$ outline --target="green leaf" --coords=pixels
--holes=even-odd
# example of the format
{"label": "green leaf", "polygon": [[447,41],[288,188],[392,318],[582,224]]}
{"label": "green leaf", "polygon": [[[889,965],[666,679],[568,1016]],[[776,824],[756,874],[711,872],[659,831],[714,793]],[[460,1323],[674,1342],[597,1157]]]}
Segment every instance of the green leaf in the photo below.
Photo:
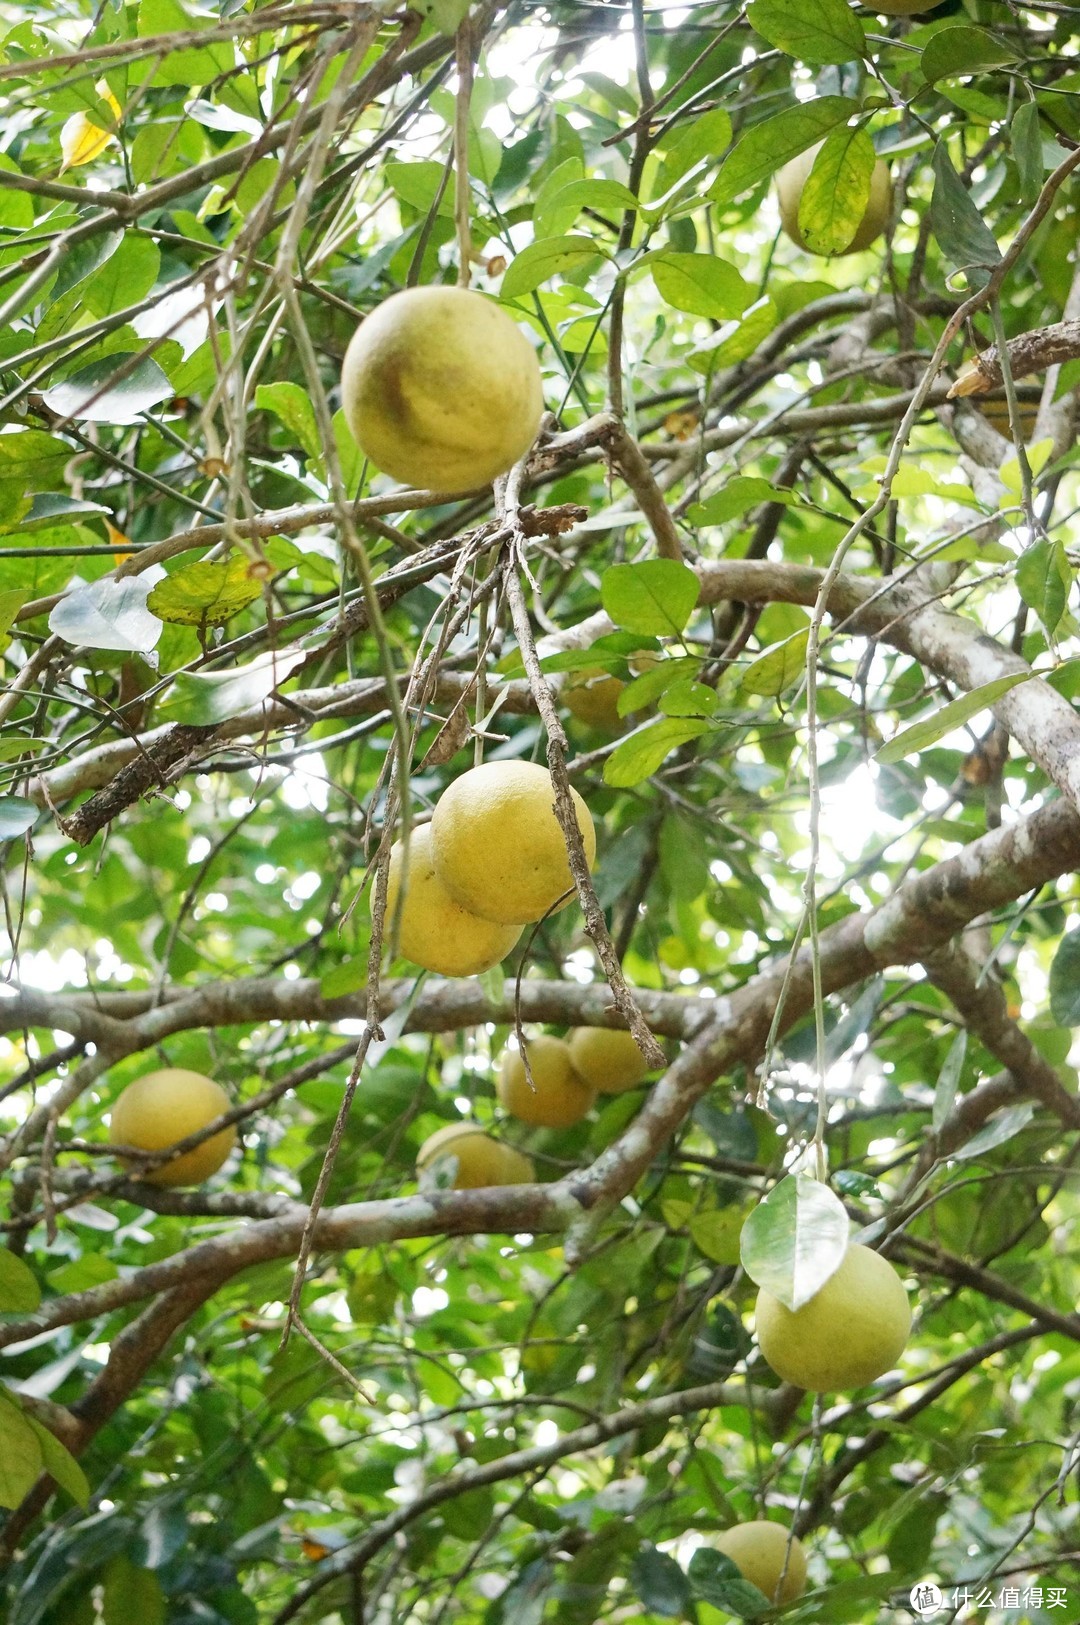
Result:
{"label": "green leaf", "polygon": [[261,595],[263,583],[250,577],[248,560],[240,555],[225,562],[198,562],[187,565],[158,583],[147,597],[147,607],[163,621],[184,625],[221,625]]}
{"label": "green leaf", "polygon": [[1015,578],[1018,591],[1025,602],[1036,613],[1051,636],[1055,633],[1065,612],[1073,580],[1072,571],[1060,537],[1052,539],[1044,536],[1025,549],[1016,564]]}
{"label": "green leaf", "polygon": [[995,702],[1019,684],[1030,679],[1032,673],[1013,673],[986,683],[942,707],[930,718],[904,730],[876,752],[875,759],[879,765],[891,765],[928,747],[981,711],[992,707]]}
{"label": "green leaf", "polygon": [[133,576],[116,580],[104,578],[65,594],[49,615],[49,629],[76,647],[147,653],[155,647],[162,630],[162,622],[145,607],[152,583],[145,576]]}
{"label": "green leaf", "polygon": [[160,251],[154,242],[129,230],[125,233],[117,249],[86,283],[81,295],[83,304],[98,318],[110,315],[142,300],[155,285],[160,271]]}
{"label": "green leaf", "polygon": [[688,1581],[675,1559],[647,1543],[641,1547],[633,1559],[630,1572],[630,1583],[642,1607],[646,1612],[668,1618],[685,1618],[691,1603],[691,1589]]}
{"label": "green leaf", "polygon": [[605,610],[615,624],[628,631],[651,635],[676,636],[683,631],[697,603],[700,587],[697,576],[688,566],[676,560],[656,559],[633,564],[616,564],[604,571],[601,581],[601,601]]}
{"label": "green leaf", "polygon": [[39,814],[39,810],[33,802],[19,797],[5,796],[0,798],[0,841],[14,839],[32,827]]}
{"label": "green leaf", "polygon": [[695,1245],[701,1253],[712,1261],[727,1266],[736,1266],[741,1260],[741,1234],[745,1218],[744,1211],[738,1207],[729,1207],[721,1210],[695,1214],[690,1220],[688,1228]]}
{"label": "green leaf", "polygon": [[1080,1027],[1080,931],[1075,930],[1064,935],[1054,956],[1049,975],[1049,995],[1051,1016],[1056,1024],[1063,1027]]}
{"label": "green leaf", "polygon": [[1002,1145],[1021,1131],[1031,1121],[1037,1107],[1031,1102],[999,1112],[991,1117],[980,1131],[961,1147],[949,1154],[956,1160],[967,1160],[981,1155]]}
{"label": "green leaf", "polygon": [[556,166],[546,178],[536,194],[533,205],[534,239],[559,238],[576,219],[577,206],[573,204],[556,208],[553,201],[573,184],[584,179],[584,164],[580,158],[572,156]]}
{"label": "green leaf", "polygon": [[800,198],[798,218],[799,229],[809,249],[816,254],[827,256],[842,253],[853,242],[869,203],[871,178],[877,159],[872,140],[863,128],[843,126],[830,132],[817,156]]}
{"label": "green leaf", "polygon": [[[234,68],[235,51],[227,42],[216,42],[204,48],[182,48],[169,51],[155,69],[151,82],[156,86],[178,85],[186,89],[207,84]],[[138,35],[144,37],[165,34],[186,34],[197,39],[200,19],[186,10],[178,0],[141,0],[138,13]]]}
{"label": "green leaf", "polygon": [[454,1498],[448,1505],[444,1515],[447,1528],[457,1538],[463,1540],[477,1540],[489,1530],[494,1512],[494,1494],[489,1486],[482,1486]]}
{"label": "green leaf", "polygon": [[352,500],[359,492],[366,460],[348,426],[343,409],[339,409],[334,413],[332,424],[342,480],[346,495]]}
{"label": "green leaf", "polygon": [[778,49],[809,64],[843,64],[865,56],[867,52],[863,30],[855,14],[844,0],[752,0],[747,9],[747,17],[756,32]]}
{"label": "green leaf", "polygon": [[620,214],[626,209],[638,209],[639,201],[629,188],[617,181],[596,178],[576,180],[555,193],[546,207],[565,225],[571,224],[584,207],[600,212]]}
{"label": "green leaf", "polygon": [[697,373],[708,376],[723,368],[736,365],[753,354],[778,323],[779,315],[774,301],[767,295],[750,306],[739,321],[728,322],[706,342],[698,345],[687,356],[688,363]]}
{"label": "green leaf", "polygon": [[982,28],[963,25],[942,28],[932,36],[922,53],[921,66],[928,85],[944,78],[955,76],[965,77],[973,75],[984,69],[1015,61],[1018,53],[1002,40]]}
{"label": "green leaf", "polygon": [[939,1133],[953,1107],[966,1056],[968,1035],[967,1030],[962,1028],[955,1036],[947,1054],[936,1084],[932,1115],[932,1127],[935,1133]]}
{"label": "green leaf", "polygon": [[258,385],[255,392],[255,407],[270,411],[283,423],[300,447],[312,458],[321,456],[322,448],[313,406],[308,392],[296,383],[283,381],[275,383]]}
{"label": "green leaf", "polygon": [[109,510],[100,504],[71,497],[63,493],[39,492],[31,497],[29,507],[10,525],[0,526],[0,533],[16,533],[21,537],[38,530],[54,530],[65,524],[71,524],[81,519],[108,517]]}
{"label": "green leaf", "polygon": [[118,1271],[116,1264],[103,1254],[89,1252],[76,1259],[71,1260],[49,1272],[47,1278],[49,1286],[54,1292],[62,1294],[82,1291],[116,1278]]}
{"label": "green leaf", "polygon": [[[33,200],[29,194],[17,188],[2,187],[0,191],[0,226],[7,227],[12,232],[29,230],[34,225],[34,213]],[[9,174],[19,175],[23,172],[7,154],[0,154],[0,169]]]}
{"label": "green leaf", "polygon": [[889,1532],[886,1548],[891,1568],[896,1572],[922,1574],[930,1564],[938,1521],[950,1503],[946,1494],[923,1494],[907,1505]]}
{"label": "green leaf", "polygon": [[39,1307],[41,1295],[36,1276],[24,1261],[6,1249],[0,1249],[0,1313],[32,1313]]}
{"label": "green leaf", "polygon": [[62,484],[64,469],[76,451],[73,445],[45,432],[29,429],[0,435],[0,481],[13,481],[24,493],[58,488]]}
{"label": "green leaf", "polygon": [[717,319],[733,318],[740,315],[753,298],[753,291],[734,266],[715,255],[664,251],[650,260],[649,269],[658,293],[674,309],[695,315]]}
{"label": "green leaf", "polygon": [[22,608],[30,600],[30,590],[20,588],[0,591],[0,638],[8,632]]}
{"label": "green leaf", "polygon": [[118,230],[102,233],[74,246],[65,255],[58,270],[50,297],[55,302],[96,272],[116,253],[124,240],[124,232]]}
{"label": "green leaf", "polygon": [[323,998],[332,999],[344,996],[354,992],[364,986],[367,976],[367,963],[365,958],[354,958],[345,960],[323,975],[320,981],[320,993]]}
{"label": "green leaf", "polygon": [[85,1507],[89,1500],[90,1489],[85,1473],[78,1462],[63,1443],[42,1423],[32,1416],[26,1416],[27,1421],[36,1434],[45,1470],[61,1488],[65,1490],[78,1505]]}
{"label": "green leaf", "polygon": [[682,126],[676,126],[673,137],[664,150],[655,189],[657,201],[664,196],[681,178],[685,173],[706,158],[715,158],[725,151],[731,142],[732,128],[730,116],[723,108],[716,108],[702,114]]}
{"label": "green leaf", "polygon": [[786,109],[754,126],[742,136],[724,162],[709,195],[717,204],[725,204],[762,183],[792,159],[825,137],[838,125],[847,123],[859,110],[859,103],[844,97],[822,97]]}
{"label": "green leaf", "polygon": [[632,679],[619,696],[617,707],[619,715],[625,717],[644,709],[658,699],[667,689],[675,684],[696,678],[701,662],[694,656],[670,657],[660,660],[639,676]]}
{"label": "green leaf", "polygon": [[711,717],[717,709],[718,701],[715,691],[707,685],[691,680],[685,680],[673,684],[666,688],[661,699],[660,708],[665,715],[676,717]]}
{"label": "green leaf", "polygon": [[1029,207],[1036,201],[1042,185],[1045,171],[1039,109],[1033,100],[1020,105],[1010,122],[1010,134],[1013,156],[1017,167],[1021,197]]}
{"label": "green leaf", "polygon": [[770,697],[777,697],[788,687],[800,678],[805,669],[809,629],[803,628],[781,642],[772,646],[751,662],[742,674],[741,687],[745,692]]}
{"label": "green leaf", "polygon": [[676,900],[691,902],[701,896],[712,883],[707,852],[695,825],[673,815],[665,817],[659,832],[658,845],[662,873]]}
{"label": "green leaf", "polygon": [[121,1553],[111,1559],[104,1572],[104,1625],[147,1625],[165,1625],[166,1615],[165,1597],[156,1573],[149,1569],[137,1567],[126,1554]]}
{"label": "green leaf", "polygon": [[784,1177],[750,1214],[742,1230],[741,1261],[749,1277],[794,1311],[809,1301],[828,1281],[842,1262],[848,1244],[850,1225],[844,1206],[828,1187],[806,1173]]}
{"label": "green leaf", "polygon": [[608,257],[604,249],[589,237],[568,235],[538,239],[517,254],[504,274],[499,295],[505,299],[514,299],[533,291],[556,275],[570,269],[576,269],[599,257]]}
{"label": "green leaf", "polygon": [[706,732],[709,725],[700,719],[665,719],[653,722],[638,730],[617,746],[604,765],[604,782],[614,788],[630,788],[650,777],[659,767],[669,753],[681,744]]}
{"label": "green leaf", "polygon": [[167,701],[161,708],[170,721],[179,721],[191,726],[213,726],[259,704],[308,657],[307,650],[293,649],[266,653],[243,666],[216,673],[178,673]]}
{"label": "green leaf", "polygon": [[979,289],[989,281],[989,271],[1001,258],[995,238],[983,220],[970,194],[952,165],[945,140],[941,139],[936,145],[933,158],[935,182],[930,211],[931,226],[943,253],[958,268],[964,270],[972,286]]}
{"label": "green leaf", "polygon": [[79,371],[70,378],[44,392],[43,399],[50,409],[64,418],[117,425],[136,424],[150,408],[171,397],[174,391],[170,380],[153,359],[132,354],[113,354],[93,363]]}
{"label": "green leaf", "polygon": [[724,489],[702,502],[692,505],[687,512],[687,518],[691,524],[701,527],[723,524],[741,516],[762,504],[775,502],[789,507],[798,500],[792,490],[776,486],[761,476],[736,476],[726,481]]}
{"label": "green leaf", "polygon": [[701,1547],[693,1554],[688,1569],[688,1575],[695,1597],[740,1618],[755,1618],[760,1614],[769,1612],[771,1606],[761,1591],[743,1578],[736,1564],[727,1555],[707,1547]]}
{"label": "green leaf", "polygon": [[18,1506],[35,1484],[43,1469],[43,1454],[37,1434],[14,1399],[5,1392],[0,1398],[0,1506],[12,1509]]}

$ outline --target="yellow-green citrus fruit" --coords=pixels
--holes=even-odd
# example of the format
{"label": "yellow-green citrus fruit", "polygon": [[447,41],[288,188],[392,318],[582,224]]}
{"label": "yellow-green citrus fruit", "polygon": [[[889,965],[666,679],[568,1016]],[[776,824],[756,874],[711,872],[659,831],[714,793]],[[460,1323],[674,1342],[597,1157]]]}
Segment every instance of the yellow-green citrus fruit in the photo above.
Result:
{"label": "yellow-green citrus fruit", "polygon": [[636,1087],[646,1075],[647,1065],[634,1039],[628,1031],[590,1027],[574,1029],[567,1041],[573,1067],[585,1083],[603,1094],[617,1094]]}
{"label": "yellow-green citrus fruit", "polygon": [[488,484],[526,453],[535,438],[543,408],[541,376],[536,354],[522,331],[499,306],[476,291],[436,286],[404,290],[383,301],[362,323],[347,349],[341,379],[345,418],[359,446],[382,471],[409,485],[452,494]]}
{"label": "yellow-green citrus fruit", "polygon": [[[193,1134],[230,1109],[231,1104],[224,1090],[216,1082],[196,1072],[168,1067],[143,1076],[124,1089],[112,1109],[109,1132],[110,1143],[150,1151],[164,1150]],[[146,1182],[167,1187],[200,1184],[222,1166],[236,1141],[236,1129],[230,1125],[180,1156],[143,1175]]]}
{"label": "yellow-green citrus fruit", "polygon": [[[513,948],[521,934],[521,927],[502,925],[480,917],[461,907],[449,894],[436,875],[432,858],[430,825],[413,830],[410,840],[407,888],[401,910],[397,946],[403,956],[423,968],[448,977],[476,975],[499,963]],[[403,861],[403,843],[396,842],[391,851],[388,879],[386,922],[387,941],[397,905]]]}
{"label": "yellow-green citrus fruit", "polygon": [[[574,888],[563,835],[555,813],[555,789],[548,769],[537,764],[513,761],[486,763],[463,774],[448,787],[436,805],[431,823],[433,856],[436,875],[453,898],[472,913],[501,924],[518,926],[540,919],[565,892]],[[589,868],[595,858],[595,830],[587,806],[575,790],[571,792]]]}
{"label": "yellow-green citrus fruit", "polygon": [[566,707],[574,717],[588,726],[610,733],[620,732],[624,720],[619,715],[617,708],[619,697],[626,685],[621,679],[599,667],[590,667],[569,674],[561,693]]}
{"label": "yellow-green citrus fruit", "polygon": [[902,1282],[889,1262],[864,1245],[850,1244],[840,1266],[813,1298],[793,1312],[765,1289],[759,1292],[755,1311],[757,1338],[763,1356],[778,1377],[816,1393],[862,1387],[893,1367],[906,1344],[911,1324],[910,1304]]}
{"label": "yellow-green citrus fruit", "polygon": [[[812,252],[799,230],[799,208],[804,188],[822,143],[818,143],[783,166],[776,179],[779,206],[783,230],[798,246]],[[869,201],[861,221],[850,244],[839,252],[846,254],[866,249],[882,232],[888,222],[892,201],[892,189],[888,169],[882,160],[878,159],[871,174]]]}
{"label": "yellow-green citrus fruit", "polygon": [[527,1042],[527,1049],[534,1087],[530,1087],[521,1053],[506,1050],[503,1057],[497,1087],[498,1098],[507,1111],[525,1123],[548,1128],[564,1128],[576,1124],[587,1114],[593,1103],[594,1091],[576,1074],[571,1061],[569,1047],[563,1040],[548,1036],[541,1036]]}
{"label": "yellow-green citrus fruit", "polygon": [[745,1580],[757,1587],[773,1604],[786,1604],[800,1597],[806,1589],[807,1569],[805,1551],[798,1539],[783,1525],[766,1520],[756,1520],[732,1527],[715,1540],[714,1546],[733,1560]]}
{"label": "yellow-green citrus fruit", "polygon": [[911,16],[920,15],[933,9],[940,4],[942,0],[865,0],[868,9],[888,16]]}
{"label": "yellow-green citrus fruit", "polygon": [[452,1189],[467,1189],[533,1182],[534,1172],[532,1161],[522,1153],[493,1139],[472,1123],[449,1124],[433,1134],[424,1142],[417,1155],[416,1166],[418,1175],[442,1157],[457,1159]]}

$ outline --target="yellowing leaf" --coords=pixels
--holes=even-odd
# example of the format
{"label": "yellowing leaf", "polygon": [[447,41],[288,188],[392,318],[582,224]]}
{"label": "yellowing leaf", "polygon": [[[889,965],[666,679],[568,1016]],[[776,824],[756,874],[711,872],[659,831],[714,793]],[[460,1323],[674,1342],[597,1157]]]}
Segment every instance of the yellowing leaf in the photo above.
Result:
{"label": "yellowing leaf", "polygon": [[[116,137],[114,129],[103,128],[83,111],[70,116],[63,127],[60,138],[63,161],[60,174],[70,168],[82,166],[95,160]],[[105,83],[101,82],[95,87],[117,125],[122,115],[122,110],[114,95]]]}

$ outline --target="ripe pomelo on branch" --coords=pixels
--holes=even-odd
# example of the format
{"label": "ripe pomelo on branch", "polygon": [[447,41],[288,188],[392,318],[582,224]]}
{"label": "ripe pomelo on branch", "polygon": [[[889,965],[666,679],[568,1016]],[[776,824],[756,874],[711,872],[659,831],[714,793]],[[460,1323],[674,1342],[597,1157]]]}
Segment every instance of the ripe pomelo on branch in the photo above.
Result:
{"label": "ripe pomelo on branch", "polygon": [[806,1589],[807,1569],[805,1552],[799,1540],[782,1524],[766,1520],[755,1520],[729,1528],[711,1543],[715,1548],[732,1559],[745,1580],[756,1587],[774,1604],[786,1604],[800,1597]]}
{"label": "ripe pomelo on branch", "polygon": [[894,1268],[876,1252],[859,1244],[850,1244],[838,1269],[809,1301],[793,1312],[764,1288],[758,1294],[755,1312],[757,1340],[766,1362],[779,1377],[811,1392],[827,1392],[864,1386],[894,1366],[906,1344],[912,1322],[908,1295]]}
{"label": "ripe pomelo on branch", "polygon": [[[825,143],[819,142],[782,166],[776,177],[777,194],[782,225],[785,232],[796,245],[810,252],[814,252],[803,236],[799,224],[799,211],[803,192],[820,148]],[[869,201],[851,243],[837,252],[844,255],[866,249],[883,231],[888,221],[892,204],[892,187],[888,169],[883,160],[877,159],[871,174]]]}
{"label": "ripe pomelo on branch", "polygon": [[[227,1094],[216,1082],[198,1073],[184,1069],[168,1068],[150,1073],[126,1086],[112,1108],[109,1131],[109,1143],[149,1151],[162,1151],[198,1131],[232,1108]],[[226,1160],[236,1140],[235,1127],[230,1125],[180,1156],[138,1177],[153,1185],[170,1186],[198,1185],[218,1170]]]}
{"label": "ripe pomelo on branch", "polygon": [[535,438],[543,409],[542,381],[537,356],[522,331],[497,304],[472,289],[433,286],[403,290],[389,297],[365,318],[349,345],[343,362],[342,391],[344,415],[359,446],[379,469],[408,485],[453,494],[488,484],[526,453]]}
{"label": "ripe pomelo on branch", "polygon": [[572,1065],[584,1082],[600,1093],[617,1094],[632,1089],[642,1082],[648,1069],[644,1058],[631,1034],[625,1030],[586,1027],[573,1030],[567,1040]]}
{"label": "ripe pomelo on branch", "polygon": [[[515,945],[522,932],[520,926],[499,924],[464,909],[447,891],[435,873],[430,824],[411,831],[407,883],[399,921],[397,948],[404,957],[427,970],[452,978],[482,973],[501,961]],[[384,929],[388,943],[399,896],[404,856],[403,842],[398,841],[391,848]]]}
{"label": "ripe pomelo on branch", "polygon": [[520,1120],[531,1125],[552,1128],[570,1127],[583,1119],[593,1104],[594,1092],[576,1073],[572,1064],[568,1045],[561,1039],[544,1035],[528,1041],[527,1049],[534,1088],[530,1087],[521,1053],[508,1050],[503,1055],[496,1093],[504,1108]]}
{"label": "ripe pomelo on branch", "polygon": [[453,1189],[470,1189],[532,1182],[534,1178],[533,1164],[529,1158],[512,1147],[500,1143],[473,1124],[462,1122],[439,1129],[424,1142],[415,1158],[418,1176],[442,1159],[455,1159],[452,1183]]}
{"label": "ripe pomelo on branch", "polygon": [[[555,814],[555,788],[548,769],[532,762],[489,762],[466,772],[448,786],[436,805],[431,823],[433,860],[438,879],[460,906],[490,921],[519,926],[538,920],[569,890],[563,906],[572,901],[573,885],[563,833]],[[596,848],[595,828],[585,802],[573,789],[571,793],[588,865],[592,866]]]}

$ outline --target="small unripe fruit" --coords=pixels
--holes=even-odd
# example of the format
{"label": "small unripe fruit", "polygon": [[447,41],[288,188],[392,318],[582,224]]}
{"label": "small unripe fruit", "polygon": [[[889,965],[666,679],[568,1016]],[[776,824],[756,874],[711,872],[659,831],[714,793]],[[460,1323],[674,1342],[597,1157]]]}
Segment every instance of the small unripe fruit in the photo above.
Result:
{"label": "small unripe fruit", "polygon": [[342,395],[345,418],[359,446],[382,471],[409,485],[452,494],[489,484],[527,452],[536,436],[543,408],[541,375],[535,351],[513,320],[495,302],[469,289],[435,286],[404,290],[391,296],[366,317],[350,343],[343,363]]}
{"label": "small unripe fruit", "polygon": [[424,1142],[417,1155],[416,1167],[418,1175],[444,1157],[456,1161],[451,1189],[470,1189],[532,1182],[534,1178],[533,1163],[524,1154],[493,1139],[472,1123],[449,1124],[433,1134]]}
{"label": "small unripe fruit", "polygon": [[[776,181],[781,221],[785,232],[798,247],[814,252],[803,236],[799,226],[799,208],[805,186],[822,143],[818,143],[785,164],[777,174]],[[869,200],[863,216],[850,243],[838,253],[845,254],[856,252],[866,248],[882,233],[888,221],[892,202],[892,190],[888,168],[879,158],[875,163],[871,176]]]}
{"label": "small unripe fruit", "polygon": [[647,1065],[632,1035],[628,1031],[588,1027],[575,1029],[567,1040],[573,1067],[584,1082],[601,1093],[616,1094],[632,1089],[642,1082],[647,1072]]}
{"label": "small unripe fruit", "polygon": [[[230,1110],[231,1102],[223,1089],[214,1080],[185,1069],[166,1068],[146,1075],[125,1088],[111,1110],[109,1143],[150,1151],[163,1150],[190,1136]],[[218,1170],[227,1158],[236,1140],[235,1127],[230,1125],[180,1156],[139,1177],[151,1184],[170,1187],[199,1184]]]}
{"label": "small unripe fruit", "polygon": [[[555,788],[548,768],[521,761],[484,763],[455,779],[437,802],[431,822],[432,854],[436,873],[444,888],[462,907],[479,916],[505,925],[522,925],[538,920],[568,891],[563,906],[573,900],[573,884],[562,830],[555,815]],[[595,829],[585,801],[572,789],[571,794],[587,862],[591,868],[596,848]]]}
{"label": "small unripe fruit", "polygon": [[[399,952],[415,964],[446,977],[461,977],[482,973],[501,961],[513,948],[521,934],[520,926],[498,924],[480,917],[459,906],[436,876],[432,854],[430,825],[412,830],[410,841],[407,888],[401,910],[397,942]],[[387,890],[386,927],[387,941],[397,906],[403,862],[403,844],[397,841],[391,851]]]}
{"label": "small unripe fruit", "polygon": [[768,1366],[782,1379],[812,1392],[828,1392],[864,1386],[892,1368],[904,1349],[911,1327],[910,1303],[903,1285],[894,1268],[879,1254],[860,1244],[851,1244],[837,1270],[805,1305],[792,1312],[766,1289],[759,1291],[755,1312],[757,1340]]}
{"label": "small unripe fruit", "polygon": [[800,1597],[806,1589],[807,1569],[805,1552],[800,1542],[781,1524],[766,1520],[756,1520],[735,1526],[721,1534],[714,1542],[716,1548],[733,1560],[745,1580],[754,1585],[774,1604],[786,1604]]}
{"label": "small unripe fruit", "polygon": [[569,1048],[563,1040],[553,1037],[541,1036],[528,1042],[527,1049],[534,1088],[530,1086],[521,1054],[515,1050],[504,1053],[497,1085],[498,1098],[506,1110],[520,1120],[534,1126],[561,1128],[572,1126],[583,1119],[593,1104],[594,1093],[577,1075],[571,1063]]}

